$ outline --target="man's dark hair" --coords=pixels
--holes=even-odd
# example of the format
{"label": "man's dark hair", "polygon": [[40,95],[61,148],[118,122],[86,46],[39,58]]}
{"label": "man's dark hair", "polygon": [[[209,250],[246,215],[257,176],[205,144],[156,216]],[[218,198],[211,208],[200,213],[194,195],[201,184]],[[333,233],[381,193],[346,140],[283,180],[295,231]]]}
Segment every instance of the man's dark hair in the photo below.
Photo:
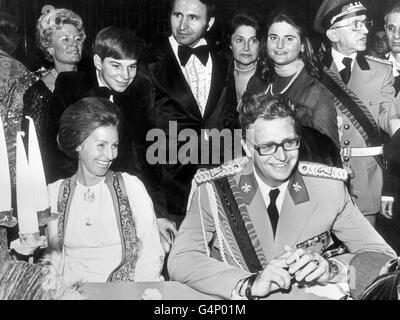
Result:
{"label": "man's dark hair", "polygon": [[14,53],[18,46],[19,42],[18,24],[16,18],[10,14],[6,12],[0,12],[0,49],[11,55]]}
{"label": "man's dark hair", "polygon": [[251,95],[253,94],[245,93],[242,98],[242,101],[238,109],[239,113],[239,120],[242,130],[243,138],[245,138],[245,134],[250,125],[258,119],[270,120],[288,117],[294,119],[296,132],[300,137],[300,122],[297,121],[295,115],[295,107],[286,96],[278,94],[272,96],[264,93]]}
{"label": "man's dark hair", "polygon": [[123,59],[139,59],[142,47],[141,41],[135,34],[135,33],[125,28],[121,28],[114,26],[110,26],[103,29],[97,33],[93,46],[93,55],[97,54],[102,60],[108,57],[120,60]]}
{"label": "man's dark hair", "polygon": [[[206,5],[207,9],[207,21],[209,21],[211,17],[215,17],[216,0],[199,0],[202,4]],[[176,0],[171,0],[171,10],[173,9],[174,5],[174,4]]]}

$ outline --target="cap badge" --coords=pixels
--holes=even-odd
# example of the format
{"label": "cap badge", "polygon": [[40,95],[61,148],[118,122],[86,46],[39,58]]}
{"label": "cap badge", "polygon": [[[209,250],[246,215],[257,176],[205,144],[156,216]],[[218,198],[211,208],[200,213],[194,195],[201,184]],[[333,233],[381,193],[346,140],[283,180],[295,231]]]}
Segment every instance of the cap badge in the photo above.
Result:
{"label": "cap badge", "polygon": [[336,21],[339,18],[343,16],[363,10],[367,10],[361,2],[355,2],[347,5],[342,8],[342,12],[337,15],[333,16],[331,20],[330,19],[330,24],[333,25]]}

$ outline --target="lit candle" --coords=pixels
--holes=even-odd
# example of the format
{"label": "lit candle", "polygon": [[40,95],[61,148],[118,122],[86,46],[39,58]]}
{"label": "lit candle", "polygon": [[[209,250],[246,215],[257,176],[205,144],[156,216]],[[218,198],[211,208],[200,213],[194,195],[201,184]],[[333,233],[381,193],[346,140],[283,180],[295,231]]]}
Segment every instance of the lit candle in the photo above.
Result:
{"label": "lit candle", "polygon": [[46,182],[43,165],[36,132],[34,122],[32,118],[27,116],[26,118],[29,120],[29,131],[28,154],[28,161],[29,169],[31,174],[31,178],[32,186],[35,197],[34,197],[36,204],[35,208],[37,212],[45,210],[49,207]]}
{"label": "lit candle", "polygon": [[9,166],[7,150],[4,131],[3,124],[1,116],[0,117],[0,188],[1,192],[0,197],[0,212],[5,211],[11,211],[11,186]]}
{"label": "lit candle", "polygon": [[32,189],[31,174],[28,164],[25,150],[22,139],[23,132],[17,132],[16,161],[16,183],[17,205],[19,228],[19,234],[28,234],[39,233],[37,212],[36,211],[35,195]]}

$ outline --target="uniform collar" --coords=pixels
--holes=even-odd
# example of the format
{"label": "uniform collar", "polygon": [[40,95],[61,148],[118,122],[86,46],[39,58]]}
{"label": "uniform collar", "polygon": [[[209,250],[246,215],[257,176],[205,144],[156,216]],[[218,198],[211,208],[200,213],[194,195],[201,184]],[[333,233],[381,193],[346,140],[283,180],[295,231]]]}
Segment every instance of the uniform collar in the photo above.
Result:
{"label": "uniform collar", "polygon": [[389,52],[388,54],[387,52],[386,58],[393,63],[393,76],[396,77],[400,75],[400,64],[396,59],[392,53],[393,52]]}
{"label": "uniform collar", "polygon": [[[265,186],[272,189],[262,182],[260,177],[256,178],[257,172],[256,174],[255,169],[253,163],[250,160],[248,164],[244,169],[241,174],[239,182],[239,187],[241,191],[244,202],[248,205],[251,203],[259,187],[262,190],[267,190]],[[301,175],[298,171],[296,166],[294,170],[290,179],[279,187],[281,193],[285,193],[286,189],[288,189],[290,195],[295,205],[305,202],[309,201],[309,196],[304,180]],[[257,182],[261,180],[261,183]]]}
{"label": "uniform collar", "polygon": [[336,50],[337,49],[332,48],[332,57],[335,64],[339,72],[346,67],[344,65],[342,62],[343,58],[347,57],[352,59],[352,63],[351,68],[353,69],[357,55],[357,53],[356,52],[349,56],[347,56]]}
{"label": "uniform collar", "polygon": [[288,187],[289,193],[295,205],[297,205],[306,202],[310,200],[308,192],[303,178],[296,167],[289,181]]}

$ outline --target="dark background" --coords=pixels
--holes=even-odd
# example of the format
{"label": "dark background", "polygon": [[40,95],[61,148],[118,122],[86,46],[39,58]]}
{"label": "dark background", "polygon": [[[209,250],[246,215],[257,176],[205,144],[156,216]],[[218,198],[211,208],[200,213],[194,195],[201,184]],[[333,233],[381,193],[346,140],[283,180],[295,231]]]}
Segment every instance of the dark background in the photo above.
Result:
{"label": "dark background", "polygon": [[[83,54],[85,58],[90,58],[90,47],[97,32],[106,26],[115,25],[132,29],[149,44],[157,44],[160,38],[169,34],[169,22],[170,0],[40,0],[0,0],[0,9],[12,13],[18,19],[22,36],[22,41],[16,57],[23,61],[31,70],[39,66],[38,53],[35,43],[35,28],[36,22],[41,13],[42,6],[50,4],[58,8],[67,8],[72,10],[82,17],[87,35]],[[286,5],[297,7],[305,13],[311,27],[317,10],[323,0],[216,0],[216,22],[210,35],[215,39],[220,39],[232,14],[241,9],[247,9],[255,11],[261,15],[265,15],[277,6]],[[383,14],[387,7],[397,1],[389,0],[364,0],[361,2],[369,8],[370,18],[374,19],[375,25],[383,22]]]}

